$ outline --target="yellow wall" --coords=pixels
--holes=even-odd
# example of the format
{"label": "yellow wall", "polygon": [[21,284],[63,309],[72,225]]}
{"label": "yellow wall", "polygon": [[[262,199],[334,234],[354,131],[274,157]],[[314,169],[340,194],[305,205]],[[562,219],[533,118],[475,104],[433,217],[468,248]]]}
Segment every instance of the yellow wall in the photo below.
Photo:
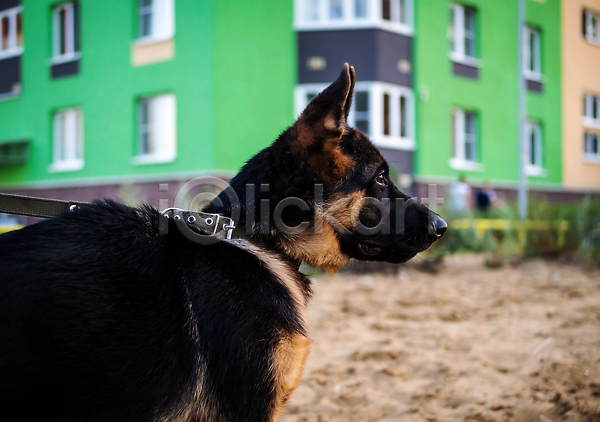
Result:
{"label": "yellow wall", "polygon": [[[582,13],[585,9],[600,13],[600,0],[562,0],[562,44],[563,60],[562,64],[563,92],[563,181],[566,188],[591,190],[600,190],[600,163],[585,162],[583,158],[585,128],[582,122],[583,110],[583,93],[590,93],[600,96],[600,46],[589,43],[582,34]],[[586,130],[600,133],[599,129],[593,130]]]}

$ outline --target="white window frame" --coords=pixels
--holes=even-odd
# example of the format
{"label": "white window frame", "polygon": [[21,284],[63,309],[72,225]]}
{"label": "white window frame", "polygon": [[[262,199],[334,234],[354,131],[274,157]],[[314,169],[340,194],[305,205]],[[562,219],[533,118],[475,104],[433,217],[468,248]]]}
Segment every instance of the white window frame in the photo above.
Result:
{"label": "white window frame", "polygon": [[[482,62],[477,56],[478,43],[477,34],[477,10],[461,4],[455,3],[451,3],[450,6],[453,18],[450,28],[449,35],[453,43],[453,48],[449,53],[449,57],[452,61],[470,66],[478,67],[482,67]],[[465,10],[470,9],[474,10],[475,16],[475,21],[473,38],[474,42],[475,56],[466,55],[465,46],[466,33],[465,24]]]}
{"label": "white window frame", "polygon": [[[57,64],[69,62],[77,60],[81,57],[81,53],[75,50],[75,42],[76,30],[74,2],[70,2],[61,4],[53,8],[53,55],[50,61],[53,64]],[[65,53],[60,53],[61,36],[63,29],[60,24],[60,12],[65,11],[65,25],[64,29],[65,47]]]}
{"label": "white window frame", "polygon": [[83,112],[80,107],[57,110],[53,115],[53,162],[49,168],[49,172],[59,172],[76,171],[80,170],[84,167],[83,150],[84,143],[83,138]]}
{"label": "white window frame", "polygon": [[[479,121],[479,114],[470,110],[459,108],[455,108],[452,113],[453,125],[453,139],[454,147],[453,156],[449,161],[449,165],[453,170],[479,172],[484,170],[483,164],[478,161],[480,148]],[[466,114],[473,114],[475,117],[475,131],[474,138],[476,160],[467,159],[465,153],[466,147],[465,145],[467,141],[466,136]]]}
{"label": "white window frame", "polygon": [[[368,92],[368,109],[369,133],[366,134],[376,146],[391,149],[411,151],[416,150],[415,133],[414,94],[409,88],[380,82],[356,82],[354,92]],[[304,84],[296,86],[295,93],[295,105],[296,115],[300,115],[307,105],[307,94],[318,94],[328,86],[324,84]],[[384,135],[383,110],[383,94],[388,94],[390,98],[390,135]],[[400,116],[400,97],[404,97],[406,110],[405,137],[401,137],[401,124],[400,119],[391,116]],[[348,123],[351,127],[355,127],[356,113],[352,106],[348,118]]]}
{"label": "white window frame", "polygon": [[[536,121],[527,121],[525,124],[524,132],[526,151],[526,157],[525,172],[527,176],[532,176],[543,177],[547,176],[547,172],[543,167],[543,147],[542,132],[540,123]],[[535,136],[534,143],[535,141],[535,156],[532,164],[531,139],[532,134]]]}
{"label": "white window frame", "polygon": [[[587,41],[596,45],[600,45],[600,15],[597,13],[586,9],[584,12],[586,18],[585,37]],[[595,30],[595,36],[593,35]]]}
{"label": "white window frame", "polygon": [[[596,129],[600,129],[600,96],[595,95],[590,93],[584,93],[584,106],[582,116],[582,124],[587,127]],[[594,104],[596,109],[596,116],[593,115]]]}
{"label": "white window frame", "polygon": [[[176,108],[176,99],[175,95],[171,93],[163,94],[145,97],[139,99],[136,104],[137,126],[136,151],[137,155],[132,158],[132,164],[136,165],[140,165],[173,162],[176,158],[176,139],[177,135]],[[150,113],[152,121],[150,127],[142,127],[140,108],[143,102],[148,102],[150,105]],[[154,137],[154,151],[148,152],[142,151],[142,133],[150,131]]]}
{"label": "white window frame", "polygon": [[[584,149],[582,159],[585,162],[591,163],[600,164],[600,132],[587,132],[587,130],[584,134]],[[595,137],[596,141],[596,147],[597,151],[596,153],[592,152],[592,144]]]}
{"label": "white window frame", "polygon": [[0,22],[5,19],[8,19],[9,34],[8,35],[8,48],[2,50],[1,41],[0,42],[0,60],[17,56],[22,54],[24,50],[23,46],[18,44],[17,20],[17,16],[22,14],[22,6],[12,8],[0,11]]}
{"label": "white window frame", "polygon": [[[542,81],[543,79],[541,69],[541,32],[536,28],[527,25],[523,30],[524,34],[523,35],[523,74],[527,79],[535,81]],[[531,45],[530,41],[532,36],[534,39],[534,51],[531,50]],[[531,68],[531,60],[533,56],[533,68]]]}
{"label": "white window frame", "polygon": [[142,45],[156,43],[171,40],[175,35],[175,0],[152,0],[151,6],[144,6],[151,8],[151,34],[144,36],[140,35],[140,17],[142,6],[141,0],[137,0],[137,26],[138,38],[133,42],[137,45]]}
{"label": "white window frame", "polygon": [[[335,0],[341,2],[342,8],[342,17],[334,19],[330,18],[329,7],[331,0],[294,0],[294,29],[304,31],[373,28],[377,28],[409,36],[414,35],[414,0],[391,0],[391,20],[383,20],[381,0],[361,0],[365,3],[366,12],[364,16],[356,16],[356,0]],[[400,1],[404,2],[405,17],[401,23]]]}

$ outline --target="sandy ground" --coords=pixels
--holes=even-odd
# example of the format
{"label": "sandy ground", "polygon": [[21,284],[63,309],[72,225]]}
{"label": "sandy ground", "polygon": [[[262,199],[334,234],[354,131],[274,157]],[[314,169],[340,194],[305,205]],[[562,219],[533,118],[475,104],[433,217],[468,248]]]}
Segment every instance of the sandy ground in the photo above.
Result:
{"label": "sandy ground", "polygon": [[403,267],[396,275],[354,275],[346,273],[332,277],[323,276],[317,279],[309,312],[311,336],[314,341],[301,383],[289,402],[283,422],[318,421],[431,421],[517,421],[521,422],[600,421],[600,271],[539,260],[528,261],[517,267],[485,269],[482,256],[456,256],[447,258],[441,273],[434,275]]}

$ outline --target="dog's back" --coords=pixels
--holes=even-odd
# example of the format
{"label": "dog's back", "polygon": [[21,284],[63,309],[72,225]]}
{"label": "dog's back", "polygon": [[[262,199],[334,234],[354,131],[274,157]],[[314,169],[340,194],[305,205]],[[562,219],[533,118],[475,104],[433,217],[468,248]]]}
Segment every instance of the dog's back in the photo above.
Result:
{"label": "dog's back", "polygon": [[277,350],[287,339],[303,337],[304,329],[295,293],[255,255],[233,244],[224,242],[208,247],[185,240],[174,227],[166,237],[158,234],[158,212],[150,209],[134,209],[108,202],[94,204],[0,237],[0,409],[24,416],[24,420],[98,421],[119,420],[238,420],[235,415],[246,415],[244,420],[264,420],[277,410],[274,406],[277,393]]}

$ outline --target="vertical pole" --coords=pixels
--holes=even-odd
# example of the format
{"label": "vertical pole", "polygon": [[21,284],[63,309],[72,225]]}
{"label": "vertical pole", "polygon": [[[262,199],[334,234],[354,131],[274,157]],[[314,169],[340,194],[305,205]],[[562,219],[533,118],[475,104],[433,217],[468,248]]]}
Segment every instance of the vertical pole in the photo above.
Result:
{"label": "vertical pole", "polygon": [[518,204],[519,213],[522,220],[527,219],[527,192],[525,167],[526,163],[526,143],[524,129],[525,131],[526,111],[526,82],[523,70],[525,64],[523,58],[524,39],[525,17],[525,0],[518,0],[518,91],[519,95],[518,110],[519,162]]}

